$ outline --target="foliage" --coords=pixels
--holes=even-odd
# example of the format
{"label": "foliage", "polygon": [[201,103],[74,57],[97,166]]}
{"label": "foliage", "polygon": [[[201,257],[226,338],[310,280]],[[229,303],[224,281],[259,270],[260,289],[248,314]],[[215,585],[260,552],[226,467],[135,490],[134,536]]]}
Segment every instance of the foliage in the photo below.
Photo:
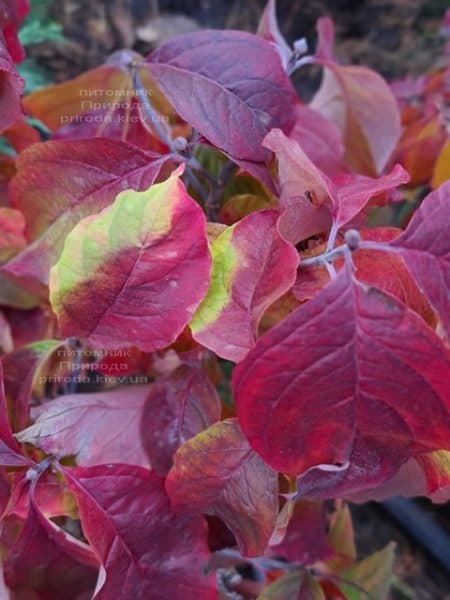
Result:
{"label": "foliage", "polygon": [[[0,1],[0,129],[11,151],[0,155],[0,456],[1,552],[5,585],[1,597],[31,599],[237,599],[284,600],[386,598],[395,557],[393,544],[362,560],[357,558],[348,501],[378,500],[397,493],[447,500],[450,487],[450,414],[449,289],[450,278],[449,65],[445,51],[440,66],[422,77],[389,84],[367,67],[338,64],[334,56],[333,25],[329,19],[319,19],[317,52],[308,54],[302,39],[291,49],[279,32],[273,0],[267,6],[256,35],[234,31],[196,32],[171,40],[145,58],[127,51],[116,53],[107,63],[72,80],[36,91],[22,98],[25,115],[49,129],[49,142],[24,119],[21,103],[23,83],[13,64],[24,57],[16,33],[27,6]],[[298,97],[289,76],[309,64],[323,70],[323,83],[308,106]],[[25,42],[36,25],[28,24],[21,37]]]}
{"label": "foliage", "polygon": [[[19,39],[22,45],[26,48],[35,44],[53,41],[64,42],[64,38],[61,25],[53,20],[50,15],[50,10],[53,0],[30,0],[30,10],[19,31]],[[25,92],[29,93],[41,88],[51,83],[51,79],[49,73],[33,58],[26,58],[18,67],[18,71],[25,81]]]}

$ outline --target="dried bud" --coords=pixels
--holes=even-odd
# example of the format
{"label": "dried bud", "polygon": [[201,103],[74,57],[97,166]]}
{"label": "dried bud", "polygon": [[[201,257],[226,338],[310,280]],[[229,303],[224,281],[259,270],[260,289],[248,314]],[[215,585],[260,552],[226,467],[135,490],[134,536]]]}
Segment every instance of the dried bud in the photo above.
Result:
{"label": "dried bud", "polygon": [[345,234],[345,241],[348,247],[351,251],[358,249],[361,239],[360,235],[358,231],[354,229],[349,229]]}
{"label": "dried bud", "polygon": [[174,143],[173,141],[175,149],[179,152],[183,152],[186,150],[187,146],[187,142],[186,138],[180,136],[176,138],[175,137]]}

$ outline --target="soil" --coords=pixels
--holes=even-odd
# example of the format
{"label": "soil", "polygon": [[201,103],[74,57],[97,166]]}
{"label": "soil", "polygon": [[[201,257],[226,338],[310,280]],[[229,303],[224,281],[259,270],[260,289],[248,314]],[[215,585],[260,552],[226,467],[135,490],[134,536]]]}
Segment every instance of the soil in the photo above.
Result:
{"label": "soil", "polygon": [[[52,7],[52,15],[64,28],[66,43],[54,42],[36,46],[30,51],[37,61],[49,69],[53,80],[63,81],[100,64],[112,51],[125,47],[133,48],[145,54],[150,51],[158,40],[146,41],[136,34],[137,29],[153,28],[153,38],[158,38],[158,30],[163,39],[193,27],[236,28],[254,32],[266,0],[99,0],[60,0]],[[278,0],[279,25],[289,41],[305,36],[314,48],[316,19],[320,16],[330,15],[336,23],[338,56],[345,62],[364,63],[374,68],[390,79],[403,76],[408,73],[418,75],[436,62],[440,43],[437,33],[442,16],[450,0],[316,0],[312,3],[301,0]]]}
{"label": "soil", "polygon": [[[53,81],[64,81],[102,63],[111,52],[124,47],[132,48],[144,54],[169,37],[184,31],[201,27],[218,28],[234,28],[254,31],[266,0],[95,0],[57,0],[52,9],[52,17],[63,26],[66,42],[48,42],[28,49],[28,53],[47,69]],[[313,49],[315,42],[315,23],[318,16],[329,15],[335,20],[337,37],[337,54],[343,62],[367,64],[390,79],[408,75],[418,75],[434,65],[439,55],[440,40],[437,34],[443,13],[450,5],[450,0],[316,0],[308,2],[304,0],[278,0],[279,25],[289,41],[306,36]],[[450,579],[432,559],[395,524],[379,506],[370,503],[352,508],[354,517],[358,548],[362,556],[379,549],[391,540],[397,541],[398,548],[395,572],[398,579],[391,594],[391,600],[450,600]],[[307,98],[317,83],[317,75],[313,72],[305,78],[301,76],[296,80],[297,87]],[[444,526],[448,526],[449,518],[441,508]]]}

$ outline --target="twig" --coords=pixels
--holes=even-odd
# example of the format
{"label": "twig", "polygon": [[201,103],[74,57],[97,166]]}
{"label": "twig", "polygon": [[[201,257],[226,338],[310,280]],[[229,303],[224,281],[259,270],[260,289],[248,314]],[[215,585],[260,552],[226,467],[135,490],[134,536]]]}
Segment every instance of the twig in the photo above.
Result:
{"label": "twig", "polygon": [[[132,64],[131,70],[135,92],[137,95],[148,118],[161,141],[167,145],[174,159],[186,164],[186,169],[185,174],[186,178],[198,194],[203,202],[208,218],[213,221],[217,219],[219,206],[219,199],[233,170],[236,166],[230,161],[224,166],[218,180],[217,180],[205,169],[195,157],[190,154],[191,149],[188,143],[181,153],[175,139],[172,139],[168,130],[164,127],[158,114],[150,103],[138,71],[138,65]],[[195,171],[208,182],[209,191],[206,190],[193,171]]]}
{"label": "twig", "polygon": [[140,101],[152,126],[161,140],[166,144],[174,155],[178,155],[178,152],[167,128],[162,125],[162,121],[159,114],[155,110],[149,101],[146,91],[142,83],[138,70],[139,66],[135,64],[132,64],[131,69],[134,90]]}

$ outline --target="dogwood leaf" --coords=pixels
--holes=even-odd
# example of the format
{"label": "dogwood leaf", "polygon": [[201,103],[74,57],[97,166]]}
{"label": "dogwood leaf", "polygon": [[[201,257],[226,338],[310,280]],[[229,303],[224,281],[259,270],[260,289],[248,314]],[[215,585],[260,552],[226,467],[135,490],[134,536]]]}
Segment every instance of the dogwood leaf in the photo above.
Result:
{"label": "dogwood leaf", "polygon": [[277,474],[269,468],[250,447],[235,419],[230,419],[215,424],[180,447],[174,458],[174,464],[165,483],[175,511],[189,514],[204,513],[219,517],[235,535],[243,555],[256,555],[263,554],[274,527],[278,510],[277,481]]}
{"label": "dogwood leaf", "polygon": [[4,390],[3,373],[3,369],[0,361],[0,466],[29,466],[31,463],[23,454],[19,445],[13,436],[9,420]]}
{"label": "dogwood leaf", "polygon": [[227,229],[212,243],[213,267],[210,286],[207,294],[196,312],[190,325],[195,339],[222,357],[236,362],[242,359],[250,348],[254,346],[258,333],[258,325],[264,313],[269,306],[291,288],[295,281],[299,257],[295,247],[281,237],[277,227],[278,211],[272,210],[264,210],[253,213]]}
{"label": "dogwood leaf", "polygon": [[158,472],[164,475],[170,470],[175,452],[179,446],[220,419],[221,407],[220,399],[215,388],[203,371],[185,366],[181,366],[175,372],[164,378],[157,380],[151,387],[144,406],[141,424],[141,433],[144,446],[153,468]]}
{"label": "dogwood leaf", "polygon": [[5,580],[9,588],[19,593],[30,594],[30,589],[41,597],[64,597],[69,588],[74,599],[81,599],[94,590],[98,571],[98,564],[94,554],[86,544],[80,542],[55,525],[41,511],[32,492],[30,494],[30,501],[29,510],[20,535],[6,556],[4,563]]}
{"label": "dogwood leaf", "polygon": [[44,87],[26,95],[23,102],[26,112],[44,123],[50,130],[55,132],[56,138],[73,139],[92,137],[111,137],[132,143],[148,149],[152,146],[165,146],[152,136],[152,123],[146,123],[141,104],[137,97],[131,65],[138,70],[144,94],[149,98],[154,109],[165,118],[171,117],[173,112],[169,104],[156,87],[148,72],[143,67],[143,57],[137,53],[127,49],[114,52],[103,65],[87,71],[70,80]]}
{"label": "dogwood leaf", "polygon": [[[400,165],[396,165],[390,173],[377,178],[371,178],[359,175],[342,175],[332,180],[311,161],[295,140],[290,139],[279,130],[272,130],[264,140],[264,146],[272,150],[277,158],[278,170],[278,176],[280,187],[280,203],[283,207],[296,208],[301,216],[306,212],[306,219],[311,222],[311,235],[316,233],[312,219],[311,210],[315,209],[318,226],[322,227],[323,215],[317,208],[323,205],[331,210],[335,228],[338,229],[347,223],[359,213],[373,196],[391,189],[409,180],[409,175]],[[303,220],[299,216],[300,224]]]}
{"label": "dogwood leaf", "polygon": [[261,146],[261,142],[270,129],[276,127],[288,133],[293,127],[295,118],[293,109],[296,94],[283,68],[276,49],[266,40],[250,33],[235,31],[205,31],[186,34],[171,40],[153,52],[147,59],[147,67],[157,84],[180,116],[197,130],[212,144],[236,158],[262,162],[267,154]]}
{"label": "dogwood leaf", "polygon": [[282,576],[269,586],[258,596],[258,600],[327,600],[319,584],[305,569],[301,571],[295,571]]}
{"label": "dogwood leaf", "polygon": [[143,466],[150,466],[140,435],[140,424],[144,403],[150,391],[149,385],[123,387],[116,390],[85,394],[74,394],[60,397],[33,410],[33,416],[36,422],[16,435],[17,439],[23,443],[30,443],[47,453],[61,457],[74,455],[79,466],[90,466],[107,463],[126,463]]}
{"label": "dogwood leaf", "polygon": [[164,490],[163,480],[156,475],[140,467],[128,465],[105,465],[96,467],[64,470],[70,488],[77,498],[84,533],[101,563],[103,573],[94,596],[95,600],[106,600],[113,597],[126,598],[139,598],[150,597],[156,600],[171,600],[176,597],[188,600],[216,600],[215,586],[211,578],[203,574],[202,570],[209,559],[206,524],[201,517],[175,516],[170,507],[169,500]]}
{"label": "dogwood leaf", "polygon": [[[288,523],[284,537],[279,544],[271,545],[271,551],[277,556],[281,556],[285,558],[290,562],[298,563],[304,565],[308,565],[312,564],[318,560],[324,560],[334,553],[327,539],[327,523],[326,514],[323,503],[309,500],[301,500],[296,502],[293,508],[291,517]],[[284,507],[289,507],[287,503]]]}
{"label": "dogwood leaf", "polygon": [[143,192],[126,191],[118,195],[114,203],[99,214],[82,220],[67,237],[62,254],[57,264],[52,268],[50,280],[50,298],[62,335],[88,338],[93,343],[109,349],[133,344],[145,352],[160,349],[172,343],[188,323],[207,290],[211,263],[205,232],[206,221],[202,210],[187,194],[177,172],[166,181]]}
{"label": "dogwood leaf", "polygon": [[19,251],[26,245],[27,241],[24,235],[25,220],[23,215],[20,211],[7,207],[0,206],[0,264],[6,261]]}
{"label": "dogwood leaf", "polygon": [[18,172],[11,184],[11,194],[13,202],[25,215],[27,226],[26,232],[33,243],[3,267],[4,271],[29,286],[35,281],[32,292],[38,287],[47,285],[50,268],[58,259],[67,235],[82,218],[98,212],[112,203],[117,194],[126,189],[146,190],[155,180],[166,158],[154,153],[145,152],[118,140],[113,141],[97,138],[73,141],[53,141],[34,145],[20,155],[17,162]]}
{"label": "dogwood leaf", "polygon": [[[386,81],[377,73],[363,66],[343,66],[336,63],[331,56],[330,40],[324,40],[323,44],[319,43],[323,50],[315,60],[325,68],[321,86],[311,103],[311,107],[335,123],[342,132],[346,151],[345,157],[348,164],[357,172],[368,175],[382,174],[400,136],[401,128],[400,111],[396,100]],[[332,34],[332,23],[330,19],[324,18],[318,21],[319,34],[326,32],[328,39]]]}
{"label": "dogwood leaf", "polygon": [[344,494],[347,501],[359,503],[373,501],[381,501],[395,496],[410,497],[427,497],[436,503],[446,503],[450,498],[450,452],[443,450],[418,455],[406,461],[391,478],[375,488],[361,489],[353,492],[343,476],[342,482],[327,481],[323,473],[317,473],[313,477],[314,469],[300,480],[299,488],[301,493],[313,498],[328,498],[330,493],[330,487],[334,495],[336,488],[339,494],[339,486],[348,490]]}
{"label": "dogwood leaf", "polygon": [[325,117],[320,113],[309,106],[298,104],[296,108],[296,119],[294,127],[290,133],[289,138],[296,141],[314,164],[331,177],[343,170],[343,165],[344,147],[341,133],[336,124]]}
{"label": "dogwood leaf", "polygon": [[438,313],[445,331],[450,335],[450,296],[448,292],[450,285],[450,242],[448,233],[450,225],[450,182],[447,182],[428,195],[414,214],[407,228],[404,233],[390,242],[390,246],[400,253],[408,269],[417,282],[421,290]]}
{"label": "dogwood leaf", "polygon": [[280,30],[279,27],[276,14],[276,0],[268,0],[258,25],[257,34],[273,44],[279,54],[284,69],[287,70],[292,51]]}
{"label": "dogwood leaf", "polygon": [[62,346],[62,342],[57,340],[45,340],[29,344],[5,356],[3,361],[5,392],[7,400],[11,408],[11,424],[15,432],[26,426],[29,415],[29,405],[33,388],[39,376],[40,371],[53,352]]}
{"label": "dogwood leaf", "polygon": [[374,600],[384,600],[390,587],[395,556],[395,543],[390,543],[383,549],[373,554],[349,568],[344,570],[340,574],[341,580],[338,584],[339,588],[344,592],[345,596],[348,600],[362,600],[368,596]]}
{"label": "dogwood leaf", "polygon": [[[233,372],[234,396],[241,425],[253,448],[275,469],[299,475],[315,466],[328,465],[327,475],[331,480],[345,471],[348,485],[380,483],[390,477],[409,456],[449,447],[450,418],[449,411],[450,400],[447,377],[450,355],[436,334],[418,316],[396,300],[374,288],[367,288],[355,280],[349,268],[345,268],[324,290],[264,335]],[[411,388],[416,392],[412,403],[410,392]]]}
{"label": "dogwood leaf", "polygon": [[22,118],[23,113],[21,108],[20,97],[24,89],[24,80],[19,75],[3,42],[2,36],[0,30],[0,102],[3,108],[0,114],[0,132],[2,132],[14,123],[17,119]]}

